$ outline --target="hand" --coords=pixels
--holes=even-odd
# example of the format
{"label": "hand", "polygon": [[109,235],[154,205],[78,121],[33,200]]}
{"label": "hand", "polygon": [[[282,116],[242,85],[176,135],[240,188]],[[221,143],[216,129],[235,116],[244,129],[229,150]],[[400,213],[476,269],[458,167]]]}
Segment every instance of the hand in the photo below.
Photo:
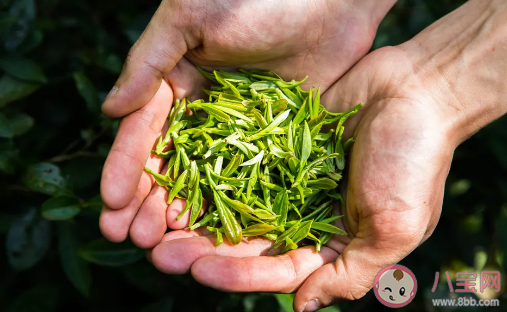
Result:
{"label": "hand", "polygon": [[[345,224],[341,224],[349,233],[350,237],[335,237],[317,254],[312,247],[306,247],[274,257],[268,252],[269,242],[262,239],[255,239],[232,246],[224,244],[214,248],[214,238],[201,231],[174,231],[165,235],[162,243],[155,247],[149,256],[154,265],[162,271],[173,274],[191,272],[195,279],[205,285],[227,291],[297,292],[294,302],[295,311],[313,311],[341,299],[355,299],[361,297],[372,287],[375,276],[382,267],[398,262],[430,236],[438,221],[442,205],[444,186],[454,150],[462,141],[483,126],[505,113],[507,108],[504,102],[507,92],[504,80],[490,78],[505,75],[507,66],[504,55],[494,51],[507,49],[506,21],[507,5],[501,1],[470,1],[461,8],[429,28],[414,39],[398,47],[377,50],[363,59],[346,75],[328,90],[322,99],[330,110],[342,111],[361,101],[367,105],[347,122],[346,129],[356,140],[350,156],[348,182],[346,190]],[[465,31],[471,32],[466,36],[455,37]]]}
{"label": "hand", "polygon": [[339,105],[329,105],[328,109],[343,111],[360,102],[367,104],[345,127],[356,139],[350,156],[348,182],[345,193],[347,205],[340,214],[345,214],[345,228],[351,236],[336,236],[317,254],[311,246],[272,257],[276,252],[269,252],[270,242],[263,239],[253,239],[234,246],[225,243],[214,248],[214,237],[203,231],[170,231],[150,255],[151,260],[158,269],[171,274],[180,274],[190,270],[195,279],[205,285],[228,291],[297,292],[294,305],[297,311],[301,311],[307,302],[317,299],[320,307],[331,304],[335,299],[358,299],[370,289],[376,274],[382,267],[398,262],[431,235],[439,217],[445,180],[455,146],[448,144],[448,137],[434,100],[422,94],[410,91],[404,81],[410,80],[410,64],[401,50],[390,48],[377,51],[366,57],[339,82],[325,93],[323,103],[343,103]]}
{"label": "hand", "polygon": [[301,79],[306,75],[310,76],[307,85],[319,85],[325,90],[367,52],[370,47],[378,25],[395,0],[387,0],[375,3],[363,0],[349,1],[205,1],[171,1],[165,0],[161,5],[143,34],[130,52],[121,75],[103,106],[104,113],[112,117],[126,116],[121,122],[117,136],[103,170],[101,190],[104,206],[100,221],[101,229],[105,237],[113,241],[123,241],[130,231],[134,243],[143,248],[150,248],[159,243],[168,225],[173,228],[182,228],[184,223],[174,223],[174,217],[181,209],[181,202],[177,201],[169,209],[164,201],[164,191],[153,184],[153,179],[142,170],[145,166],[158,173],[163,165],[163,161],[149,153],[162,128],[174,97],[197,96],[203,84],[203,78],[188,61],[205,68],[263,68],[273,70],[287,78]]}

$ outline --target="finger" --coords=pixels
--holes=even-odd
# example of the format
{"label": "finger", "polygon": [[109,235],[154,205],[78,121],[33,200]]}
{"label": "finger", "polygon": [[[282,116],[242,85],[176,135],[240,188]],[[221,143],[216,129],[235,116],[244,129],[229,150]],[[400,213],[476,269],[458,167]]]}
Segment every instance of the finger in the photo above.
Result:
{"label": "finger", "polygon": [[[150,191],[154,182],[152,177],[147,173],[143,171],[143,172],[134,196],[127,206],[120,209],[112,209],[104,205],[100,216],[99,224],[101,231],[105,238],[114,242],[120,242],[126,239],[133,220],[138,212],[139,208]],[[163,160],[151,154],[145,166],[156,172],[159,172],[163,164]]]}
{"label": "finger", "polygon": [[196,261],[192,266],[191,272],[194,278],[201,284],[224,291],[243,292],[291,292],[298,288],[305,279],[313,272],[322,266],[335,260],[338,254],[329,248],[323,247],[320,252],[316,252],[314,247],[303,247],[278,256],[270,257],[250,257],[240,258],[228,256],[213,256],[203,257]]}
{"label": "finger", "polygon": [[[178,239],[188,238],[208,235],[212,235],[213,233],[207,230],[205,226],[200,228],[195,229],[197,230],[179,230],[171,231],[165,234],[162,239],[161,242],[165,242]],[[154,249],[149,249],[147,250],[146,251],[146,257],[149,262],[152,263],[152,250]]]}
{"label": "finger", "polygon": [[[165,188],[156,183],[152,187],[151,191],[144,201],[134,219],[130,228],[130,236],[134,244],[143,249],[147,249],[155,247],[161,240],[167,229],[167,225],[165,221],[166,210],[168,209],[167,200],[168,193]],[[167,170],[167,167],[160,172],[164,175]]]}
{"label": "finger", "polygon": [[183,274],[189,271],[193,263],[204,256],[216,255],[242,257],[276,254],[280,250],[268,250],[272,245],[272,241],[261,238],[252,239],[248,241],[243,241],[236,245],[231,245],[224,238],[224,242],[218,246],[215,246],[216,240],[216,235],[203,236],[170,240],[159,244],[153,249],[151,257],[154,266],[161,271],[170,274]]}
{"label": "finger", "polygon": [[177,230],[171,231],[165,234],[162,239],[161,242],[166,242],[174,240],[183,238],[187,238],[203,236],[214,235],[214,233],[207,230],[206,227],[201,227],[194,230]]}
{"label": "finger", "polygon": [[[190,217],[192,208],[188,209],[179,219],[177,218],[184,209],[187,201],[183,199],[175,198],[167,210],[166,220],[167,222],[167,226],[172,229],[183,229],[189,225]],[[198,217],[201,217],[205,212],[208,206],[207,200],[203,199],[203,205],[200,212]]]}
{"label": "finger", "polygon": [[182,31],[174,25],[178,19],[178,10],[168,10],[169,1],[164,1],[154,15],[148,26],[129,52],[121,74],[102,106],[102,111],[109,117],[120,117],[133,112],[147,104],[154,96],[159,88],[163,77],[172,70],[172,69],[187,51],[187,42]]}
{"label": "finger", "polygon": [[422,237],[423,233],[418,237],[397,237],[397,243],[400,246],[377,244],[375,240],[371,240],[359,238],[354,238],[335,262],[326,264],[314,273],[305,281],[296,294],[294,301],[294,311],[315,311],[321,308],[332,304],[338,300],[354,300],[360,298],[366,294],[372,286],[376,275],[383,267],[397,263],[415,248]]}
{"label": "finger", "polygon": [[115,141],[107,158],[102,172],[101,189],[101,193],[103,201],[109,208],[116,209],[122,208],[128,205],[136,192],[145,165],[153,145],[165,121],[172,103],[172,92],[167,83],[163,82],[160,86],[159,90],[154,98],[150,100],[148,104],[139,110],[125,117],[120,124]]}

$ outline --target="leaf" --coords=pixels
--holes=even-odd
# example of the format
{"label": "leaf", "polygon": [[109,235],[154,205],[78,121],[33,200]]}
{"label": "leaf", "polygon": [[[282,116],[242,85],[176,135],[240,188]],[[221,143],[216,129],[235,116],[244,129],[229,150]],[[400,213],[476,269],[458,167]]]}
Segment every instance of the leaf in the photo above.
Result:
{"label": "leaf", "polygon": [[284,312],[294,312],[293,307],[293,301],[294,295],[290,294],[274,294],[275,297]]}
{"label": "leaf", "polygon": [[168,297],[160,300],[154,303],[152,303],[140,309],[139,312],[171,312],[173,309],[174,301],[172,297]]}
{"label": "leaf", "polygon": [[90,80],[86,77],[84,73],[80,72],[75,72],[73,75],[76,87],[79,93],[84,100],[87,108],[90,113],[98,114],[100,112],[101,102],[95,87]]}
{"label": "leaf", "polygon": [[339,186],[338,185],[334,180],[327,178],[319,178],[321,179],[313,180],[309,180],[307,183],[308,186],[313,188],[322,189],[335,189]]}
{"label": "leaf", "polygon": [[301,146],[300,165],[301,167],[305,165],[311,153],[312,147],[312,141],[309,127],[305,120],[304,124],[304,128]]}
{"label": "leaf", "polygon": [[10,122],[1,111],[0,114],[0,138],[12,138],[14,135],[14,131],[12,126]]}
{"label": "leaf", "polygon": [[18,150],[9,150],[5,151],[0,152],[0,171],[1,171],[7,174],[12,174],[15,172],[16,164],[17,159],[19,155]]}
{"label": "leaf", "polygon": [[19,270],[24,270],[30,268],[42,258],[49,247],[50,239],[50,223],[46,220],[40,217],[35,208],[31,208],[18,218],[12,222],[7,234],[6,243],[7,257],[12,268]]}
{"label": "leaf", "polygon": [[44,217],[49,220],[65,220],[70,219],[79,214],[81,210],[81,207],[78,199],[77,198],[65,195],[54,197],[49,199],[42,204],[41,212]]}
{"label": "leaf", "polygon": [[157,173],[146,167],[145,166],[144,170],[152,175],[156,182],[161,186],[168,186],[171,181],[171,179],[167,176]]}
{"label": "leaf", "polygon": [[269,81],[258,81],[260,82],[255,82],[251,84],[250,83],[250,88],[255,90],[258,91],[264,90],[277,88],[277,84],[273,82]]}
{"label": "leaf", "polygon": [[7,75],[3,75],[0,79],[0,108],[4,107],[7,104],[19,99],[21,99],[29,95],[39,88],[40,84],[29,83],[20,81]]}
{"label": "leaf", "polygon": [[192,203],[191,214],[189,223],[189,227],[193,225],[197,219],[201,211],[203,205],[203,201],[202,192],[197,183],[196,192],[195,196],[193,194]]}
{"label": "leaf", "polygon": [[222,201],[218,193],[213,191],[215,202],[219,216],[223,226],[225,229],[225,233],[230,243],[236,245],[241,241],[242,237],[242,231],[241,227],[231,211]]}
{"label": "leaf", "polygon": [[38,83],[43,84],[47,83],[47,79],[42,70],[36,63],[30,60],[12,57],[6,57],[0,59],[0,69],[4,70],[9,75],[22,81],[34,83]]}
{"label": "leaf", "polygon": [[265,128],[261,130],[255,134],[247,138],[246,139],[247,142],[256,140],[267,135],[286,119],[289,115],[291,111],[290,110],[286,110],[286,111],[281,113]]}
{"label": "leaf", "polygon": [[11,26],[9,30],[6,35],[2,38],[6,50],[10,51],[14,51],[20,46],[30,33],[32,29],[32,24],[35,18],[36,14],[35,0],[15,0],[11,6],[8,11],[9,15],[13,17],[15,21]]}
{"label": "leaf", "polygon": [[40,163],[28,167],[23,179],[25,185],[29,187],[34,191],[46,194],[51,195],[64,191],[66,187],[66,182],[61,175],[59,167],[55,165],[48,163]]}
{"label": "leaf", "polygon": [[257,163],[261,162],[264,156],[264,150],[261,151],[261,152],[251,159],[241,164],[240,166],[248,166],[253,165]]}
{"label": "leaf", "polygon": [[170,192],[169,197],[168,195],[167,203],[170,204],[173,200],[176,195],[185,187],[185,181],[186,181],[189,171],[188,169],[184,171],[183,172],[180,176],[179,176]]}
{"label": "leaf", "polygon": [[339,307],[337,306],[330,306],[319,310],[319,312],[339,312],[341,311]]}
{"label": "leaf", "polygon": [[81,257],[87,261],[103,266],[109,266],[113,267],[125,265],[133,263],[144,257],[144,251],[133,245],[129,240],[121,243],[112,243],[103,238],[101,238],[91,242],[80,248],[78,252]]}
{"label": "leaf", "polygon": [[73,224],[69,222],[62,222],[58,224],[58,250],[60,255],[61,265],[68,279],[83,296],[88,297],[89,295],[92,279],[91,273],[87,262],[78,255],[79,242],[76,237],[75,228]]}
{"label": "leaf", "polygon": [[13,130],[13,134],[14,136],[18,136],[23,134],[29,131],[32,127],[34,123],[34,121],[32,117],[26,114],[22,113],[18,113],[14,114],[9,117],[9,121]]}
{"label": "leaf", "polygon": [[273,208],[274,213],[278,214],[279,216],[278,220],[278,224],[283,224],[286,220],[288,211],[288,207],[289,203],[288,194],[286,190],[283,190],[277,194],[274,201]]}
{"label": "leaf", "polygon": [[343,235],[348,235],[346,232],[339,228],[331,224],[320,222],[313,222],[311,226],[312,229],[314,229],[330,233],[334,234]]}
{"label": "leaf", "polygon": [[247,237],[250,236],[257,236],[265,234],[274,230],[276,227],[272,225],[260,223],[259,224],[255,224],[248,227],[243,230],[243,236]]}
{"label": "leaf", "polygon": [[199,107],[203,109],[204,111],[218,120],[222,122],[227,122],[230,120],[230,116],[221,110],[216,107],[207,105],[208,106],[204,106],[196,104],[192,104],[188,105],[189,108],[194,107]]}
{"label": "leaf", "polygon": [[59,300],[59,290],[54,284],[37,284],[37,285],[28,289],[23,291],[21,294],[17,295],[14,299],[8,306],[5,311],[8,312],[53,312],[57,311]]}

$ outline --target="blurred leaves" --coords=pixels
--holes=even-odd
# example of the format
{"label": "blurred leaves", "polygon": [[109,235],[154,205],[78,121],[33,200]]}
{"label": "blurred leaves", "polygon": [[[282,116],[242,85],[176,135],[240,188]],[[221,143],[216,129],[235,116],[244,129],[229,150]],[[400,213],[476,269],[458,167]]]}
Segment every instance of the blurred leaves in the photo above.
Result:
{"label": "blurred leaves", "polygon": [[66,275],[69,280],[83,296],[87,297],[89,294],[92,280],[92,276],[87,262],[78,255],[78,251],[80,243],[76,238],[75,227],[74,225],[68,222],[62,222],[58,224],[58,249],[60,256],[62,267]]}
{"label": "blurred leaves", "polygon": [[6,312],[49,312],[56,311],[58,304],[58,296],[59,298],[58,289],[54,285],[48,284],[40,284],[23,292],[16,297],[14,299],[8,307]]}
{"label": "blurred leaves", "polygon": [[24,177],[24,183],[34,191],[39,192],[46,194],[51,195],[64,191],[66,186],[66,182],[62,176],[59,167],[55,165],[48,163],[41,163],[28,167],[26,173]]}
{"label": "blurred leaves", "polygon": [[167,312],[171,312],[173,308],[173,299],[169,297],[170,298],[164,298],[157,302],[148,305],[144,307],[139,311],[141,312],[162,312],[160,311]]}
{"label": "blurred leaves", "polygon": [[79,199],[75,197],[64,195],[61,196],[53,197],[44,202],[42,206],[41,212],[44,217],[49,220],[65,220],[70,219],[79,214],[81,210]]}
{"label": "blurred leaves", "polygon": [[14,136],[14,130],[11,124],[4,114],[0,112],[0,137],[6,138],[10,138]]}
{"label": "blurred leaves", "polygon": [[6,247],[8,259],[11,266],[15,269],[20,270],[24,270],[29,268],[38,262],[42,258],[49,247],[50,237],[50,225],[48,221],[44,219],[38,214],[36,209],[32,208],[28,210],[17,219],[13,221],[8,231],[6,239]]}
{"label": "blurred leaves", "polygon": [[30,33],[31,26],[35,18],[36,9],[34,0],[15,0],[8,10],[10,24],[7,31],[2,32],[0,36],[7,51],[14,51],[21,44]]}
{"label": "blurred leaves", "polygon": [[3,75],[0,79],[0,108],[11,102],[25,97],[29,95],[39,88],[40,85],[32,83],[20,81],[8,75]]}
{"label": "blurred leaves", "polygon": [[77,89],[82,98],[83,98],[90,113],[98,114],[100,111],[101,102],[95,88],[91,82],[84,74],[80,72],[75,72],[73,76]]}
{"label": "blurred leaves", "polygon": [[144,257],[144,251],[133,245],[129,240],[121,243],[112,243],[103,238],[101,238],[91,242],[80,248],[79,255],[86,260],[104,266],[120,266],[133,263]]}
{"label": "blurred leaves", "polygon": [[13,77],[22,81],[42,84],[47,83],[47,79],[42,70],[36,63],[30,60],[14,57],[6,57],[0,59],[0,69],[4,70],[8,74]]}

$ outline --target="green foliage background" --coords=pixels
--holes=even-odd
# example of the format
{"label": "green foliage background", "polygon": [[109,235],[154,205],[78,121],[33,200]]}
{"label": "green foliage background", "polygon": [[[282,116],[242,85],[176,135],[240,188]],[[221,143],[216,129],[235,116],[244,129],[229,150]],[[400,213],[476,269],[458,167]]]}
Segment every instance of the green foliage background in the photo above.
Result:
{"label": "green foliage background", "polygon": [[[101,169],[119,122],[100,115],[100,104],[121,70],[122,62],[129,48],[139,36],[158,5],[157,1],[128,1],[0,0],[0,242],[6,256],[0,257],[0,311],[144,311],[291,311],[291,295],[222,293],[200,286],[189,276],[168,276],[158,272],[143,259],[144,254],[129,243],[111,244],[102,239],[98,227],[98,217],[100,210],[99,184]],[[485,267],[504,272],[507,262],[504,252],[507,248],[507,121],[503,118],[484,129],[458,148],[448,180],[442,218],[433,236],[401,263],[412,269],[418,279],[419,289],[415,301],[401,310],[408,311],[445,311],[430,307],[428,298],[444,298],[450,296],[444,279],[435,294],[430,291],[437,271],[454,273],[464,269],[477,272]],[[394,45],[409,39],[425,27],[461,4],[462,0],[400,0],[381,25],[374,46]],[[370,293],[362,299],[326,309],[330,311],[387,311]],[[502,305],[507,304],[506,295],[498,294]]]}

